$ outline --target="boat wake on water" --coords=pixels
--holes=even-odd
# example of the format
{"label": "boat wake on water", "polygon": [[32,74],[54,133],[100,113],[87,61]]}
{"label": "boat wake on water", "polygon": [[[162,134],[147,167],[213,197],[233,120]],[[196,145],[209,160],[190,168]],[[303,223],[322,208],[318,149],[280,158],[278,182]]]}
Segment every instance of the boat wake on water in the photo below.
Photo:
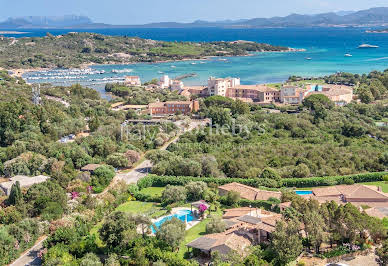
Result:
{"label": "boat wake on water", "polygon": [[377,61],[388,60],[388,57],[382,57],[380,58],[369,59],[365,61]]}
{"label": "boat wake on water", "polygon": [[110,72],[115,73],[129,73],[133,72],[133,69],[114,69]]}

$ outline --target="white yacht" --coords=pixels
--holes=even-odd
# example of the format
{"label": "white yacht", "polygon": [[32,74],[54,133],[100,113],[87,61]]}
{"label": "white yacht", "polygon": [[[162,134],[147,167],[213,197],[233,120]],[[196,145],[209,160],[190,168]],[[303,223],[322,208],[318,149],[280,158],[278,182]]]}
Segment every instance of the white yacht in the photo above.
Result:
{"label": "white yacht", "polygon": [[366,44],[362,44],[359,46],[357,47],[361,49],[364,48],[379,48],[379,46],[375,45]]}

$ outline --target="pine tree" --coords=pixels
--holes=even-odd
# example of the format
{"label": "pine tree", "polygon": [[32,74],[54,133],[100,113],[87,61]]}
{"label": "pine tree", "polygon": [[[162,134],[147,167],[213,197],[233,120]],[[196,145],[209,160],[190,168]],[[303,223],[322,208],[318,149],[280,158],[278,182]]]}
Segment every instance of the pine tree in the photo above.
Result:
{"label": "pine tree", "polygon": [[21,190],[19,181],[17,181],[12,185],[10,194],[8,199],[8,203],[11,205],[16,205],[22,202],[23,198],[23,196]]}

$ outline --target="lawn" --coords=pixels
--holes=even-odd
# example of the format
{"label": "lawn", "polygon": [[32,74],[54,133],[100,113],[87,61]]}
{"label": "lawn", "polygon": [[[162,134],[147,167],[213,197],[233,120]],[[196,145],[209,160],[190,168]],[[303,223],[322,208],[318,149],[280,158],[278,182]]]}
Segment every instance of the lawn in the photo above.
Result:
{"label": "lawn", "polygon": [[143,189],[139,192],[152,196],[161,196],[163,191],[164,191],[165,187],[148,187]]}
{"label": "lawn", "polygon": [[161,216],[165,214],[166,213],[165,209],[164,211],[160,205],[161,204],[150,202],[130,201],[125,203],[124,203],[117,207],[115,211],[120,211],[129,213],[138,214],[145,214],[151,216],[152,218],[156,218]]}

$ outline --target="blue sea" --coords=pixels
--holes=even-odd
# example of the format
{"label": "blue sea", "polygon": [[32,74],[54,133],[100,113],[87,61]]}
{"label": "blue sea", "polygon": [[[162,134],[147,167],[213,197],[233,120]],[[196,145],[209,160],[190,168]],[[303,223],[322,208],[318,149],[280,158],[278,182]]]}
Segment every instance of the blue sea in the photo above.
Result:
{"label": "blue sea", "polygon": [[[186,85],[196,85],[205,84],[209,76],[224,77],[240,77],[242,84],[268,83],[285,81],[290,75],[313,76],[321,76],[335,73],[339,71],[358,73],[367,73],[374,70],[383,70],[388,68],[388,34],[378,34],[366,33],[367,28],[296,28],[256,29],[225,29],[211,28],[201,29],[95,29],[87,31],[110,35],[135,36],[157,40],[170,41],[188,41],[199,42],[245,40],[306,49],[306,52],[275,53],[256,53],[252,56],[244,57],[220,58],[213,58],[209,60],[203,60],[149,64],[144,63],[127,65],[100,65],[92,66],[90,74],[71,76],[61,80],[61,75],[52,74],[47,76],[43,73],[30,73],[25,76],[34,78],[28,82],[50,82],[63,85],[77,82],[97,89],[102,92],[104,83],[122,80],[125,75],[139,75],[144,82],[165,74],[174,77],[194,72],[196,76],[183,80]],[[44,36],[47,31],[55,35],[78,30],[26,30],[30,32],[13,37],[38,36]],[[379,45],[378,49],[356,49],[359,45],[365,43]],[[344,57],[348,52],[353,57]]]}

